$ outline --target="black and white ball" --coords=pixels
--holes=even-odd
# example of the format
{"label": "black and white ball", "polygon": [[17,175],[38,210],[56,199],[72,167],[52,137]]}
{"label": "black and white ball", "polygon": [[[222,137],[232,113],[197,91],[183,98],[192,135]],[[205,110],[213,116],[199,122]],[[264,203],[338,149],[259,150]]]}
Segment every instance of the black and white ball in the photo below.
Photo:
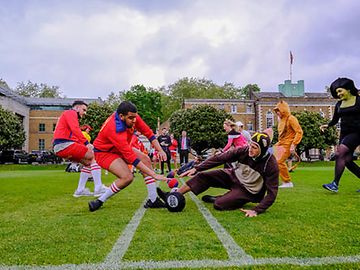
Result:
{"label": "black and white ball", "polygon": [[184,209],[185,205],[185,198],[182,193],[176,192],[171,192],[167,195],[166,200],[166,205],[167,209],[171,212],[180,212]]}

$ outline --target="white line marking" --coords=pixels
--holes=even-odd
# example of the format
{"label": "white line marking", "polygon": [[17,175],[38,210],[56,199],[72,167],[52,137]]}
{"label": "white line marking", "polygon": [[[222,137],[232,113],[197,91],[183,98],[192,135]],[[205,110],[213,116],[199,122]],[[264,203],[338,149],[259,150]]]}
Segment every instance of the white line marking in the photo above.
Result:
{"label": "white line marking", "polygon": [[239,259],[243,260],[245,264],[252,262],[253,258],[249,255],[247,255],[243,249],[239,246],[237,244],[234,240],[217,220],[211,213],[200,201],[191,191],[189,194],[206,220],[217,236],[223,245],[227,252],[230,260]]}

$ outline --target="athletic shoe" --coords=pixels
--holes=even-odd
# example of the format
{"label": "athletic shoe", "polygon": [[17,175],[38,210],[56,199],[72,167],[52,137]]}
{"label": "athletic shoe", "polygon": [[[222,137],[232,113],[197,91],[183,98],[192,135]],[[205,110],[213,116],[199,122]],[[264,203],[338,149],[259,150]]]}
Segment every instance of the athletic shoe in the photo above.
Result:
{"label": "athletic shoe", "polygon": [[283,182],[282,185],[279,186],[279,188],[293,188],[294,186],[292,182]]}
{"label": "athletic shoe", "polygon": [[338,192],[338,188],[337,184],[333,181],[333,182],[327,184],[323,184],[322,187],[332,192],[336,193]]}
{"label": "athletic shoe", "polygon": [[89,210],[91,212],[93,212],[99,209],[103,204],[103,202],[98,199],[96,199],[96,200],[88,202]]}
{"label": "athletic shoe", "polygon": [[144,208],[166,208],[166,206],[164,202],[163,202],[157,197],[155,201],[153,202],[152,203],[150,199],[146,200],[148,201],[144,204]]}
{"label": "athletic shoe", "polygon": [[203,201],[207,203],[214,203],[217,197],[218,196],[204,195],[202,198]]}
{"label": "athletic shoe", "polygon": [[158,187],[157,188],[157,193],[160,198],[165,202],[167,197],[169,193],[170,192],[165,192]]}
{"label": "athletic shoe", "polygon": [[78,197],[87,196],[93,196],[94,193],[93,192],[89,192],[91,191],[87,188],[84,188],[83,190],[79,192],[80,191],[76,190],[73,195],[73,197],[77,197],[76,198]]}
{"label": "athletic shoe", "polygon": [[102,184],[100,188],[100,189],[94,191],[94,192],[93,196],[98,197],[100,196],[108,190],[108,186],[107,188],[106,186]]}

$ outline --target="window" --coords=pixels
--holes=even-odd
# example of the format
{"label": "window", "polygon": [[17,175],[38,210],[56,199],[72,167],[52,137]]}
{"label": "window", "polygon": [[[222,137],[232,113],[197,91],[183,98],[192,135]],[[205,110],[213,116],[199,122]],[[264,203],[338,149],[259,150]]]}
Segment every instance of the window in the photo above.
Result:
{"label": "window", "polygon": [[319,111],[321,117],[324,118],[325,118],[325,113],[321,110],[323,109],[320,109],[320,113]]}
{"label": "window", "polygon": [[39,139],[39,150],[45,150],[45,139]]}
{"label": "window", "polygon": [[39,132],[44,132],[45,130],[45,124],[44,123],[40,123],[39,126]]}
{"label": "window", "polygon": [[231,113],[237,113],[237,105],[233,104],[231,106]]}
{"label": "window", "polygon": [[53,123],[53,131],[54,131],[56,127],[56,123]]}
{"label": "window", "polygon": [[252,123],[248,123],[247,126],[247,130],[249,131],[253,131],[253,124]]}
{"label": "window", "polygon": [[219,110],[224,110],[225,108],[224,104],[222,103],[223,104],[219,104]]}
{"label": "window", "polygon": [[269,128],[274,126],[274,116],[272,112],[270,111],[269,110],[266,114],[266,128]]}
{"label": "window", "polygon": [[252,104],[247,104],[246,107],[246,113],[252,113],[253,112],[252,108]]}

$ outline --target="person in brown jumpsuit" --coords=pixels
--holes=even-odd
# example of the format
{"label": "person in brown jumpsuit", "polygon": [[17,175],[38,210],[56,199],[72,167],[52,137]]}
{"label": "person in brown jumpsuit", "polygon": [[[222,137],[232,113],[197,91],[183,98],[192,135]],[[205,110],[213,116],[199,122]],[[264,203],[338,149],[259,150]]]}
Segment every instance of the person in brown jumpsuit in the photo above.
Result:
{"label": "person in brown jumpsuit", "polygon": [[[268,134],[264,133],[255,133],[252,137],[250,145],[247,147],[230,150],[224,153],[212,156],[192,169],[182,174],[181,176],[194,176],[176,191],[183,194],[191,191],[197,195],[205,191],[211,187],[228,189],[228,192],[219,196],[204,196],[203,200],[207,202],[213,202],[215,210],[231,210],[240,209],[248,217],[254,217],[268,209],[274,202],[277,196],[279,179],[279,170],[275,157],[267,151],[270,144],[270,139]],[[208,170],[228,162],[238,162],[237,167],[224,169]],[[251,209],[243,209],[242,207],[249,202],[259,203]]]}

